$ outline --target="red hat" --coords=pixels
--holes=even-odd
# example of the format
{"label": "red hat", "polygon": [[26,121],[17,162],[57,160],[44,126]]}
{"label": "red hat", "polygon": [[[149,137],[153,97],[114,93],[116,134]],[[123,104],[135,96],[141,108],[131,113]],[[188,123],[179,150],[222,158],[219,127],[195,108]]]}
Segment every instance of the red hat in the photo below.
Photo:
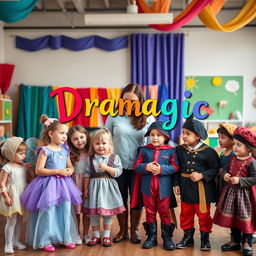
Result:
{"label": "red hat", "polygon": [[238,140],[245,144],[245,145],[249,146],[256,147],[256,133],[252,131],[248,128],[244,127],[237,127],[234,132],[234,136],[233,138]]}

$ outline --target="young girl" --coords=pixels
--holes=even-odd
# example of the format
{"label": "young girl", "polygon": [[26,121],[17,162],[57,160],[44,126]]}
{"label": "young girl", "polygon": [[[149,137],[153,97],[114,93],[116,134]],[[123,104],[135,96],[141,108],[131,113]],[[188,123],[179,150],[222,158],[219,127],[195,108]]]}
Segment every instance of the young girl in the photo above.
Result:
{"label": "young girl", "polygon": [[224,251],[228,251],[241,250],[241,240],[243,244],[243,253],[245,256],[253,255],[252,240],[252,234],[255,230],[256,226],[255,214],[256,200],[256,189],[254,185],[256,185],[256,160],[252,157],[256,157],[256,133],[254,133],[247,128],[243,127],[237,127],[234,132],[233,149],[235,155],[231,157],[228,168],[223,170],[223,174],[222,176],[225,182],[216,210],[214,217],[214,223],[220,226],[231,228],[232,237],[232,241],[223,245],[221,248]]}
{"label": "young girl", "polygon": [[211,250],[211,247],[209,239],[209,234],[212,228],[212,219],[210,215],[210,204],[216,201],[216,191],[215,178],[219,169],[219,157],[215,150],[205,144],[200,140],[205,140],[208,136],[206,131],[203,125],[199,120],[187,119],[182,128],[182,137],[184,144],[176,147],[176,149],[180,166],[180,170],[175,178],[175,190],[176,194],[181,194],[181,203],[180,226],[184,231],[184,235],[181,241],[176,246],[176,248],[182,249],[192,245],[194,241],[193,236],[195,231],[194,224],[194,218],[195,214],[198,216],[201,239],[201,250],[206,251]]}
{"label": "young girl", "polygon": [[172,240],[172,237],[175,226],[171,221],[171,218],[169,209],[172,193],[172,179],[171,175],[175,174],[179,169],[177,157],[175,151],[175,149],[167,145],[170,139],[168,131],[167,131],[162,128],[163,122],[157,121],[151,124],[145,136],[150,136],[150,144],[139,148],[137,159],[134,166],[136,172],[142,174],[141,189],[143,196],[143,201],[146,212],[146,222],[142,223],[148,236],[147,238],[143,243],[142,248],[149,249],[156,245],[157,245],[157,227],[156,214],[159,213],[161,221],[161,226],[164,250],[174,250],[175,246]]}
{"label": "young girl", "polygon": [[5,228],[5,245],[4,249],[5,253],[14,253],[13,248],[20,249],[26,249],[26,246],[19,241],[20,237],[21,228],[22,222],[22,216],[24,212],[20,202],[20,195],[24,190],[27,184],[26,182],[27,168],[23,161],[25,160],[26,156],[27,145],[23,142],[23,138],[19,137],[11,137],[6,140],[1,142],[0,149],[0,154],[1,160],[8,160],[9,162],[2,167],[0,178],[0,191],[2,195],[0,198],[0,214],[6,216],[7,220]]}
{"label": "young girl", "polygon": [[[83,189],[83,178],[84,174],[85,164],[90,143],[90,139],[88,131],[81,125],[75,125],[69,129],[68,136],[68,144],[71,152],[70,155],[71,161],[74,167],[75,171],[72,176],[73,180],[81,192]],[[83,214],[83,235],[86,245],[90,240],[89,229],[90,223],[90,219],[87,215]],[[82,213],[82,204],[74,206],[77,220],[79,230],[80,224],[80,220]],[[77,240],[77,244],[81,244],[81,239]]]}
{"label": "young girl", "polygon": [[81,193],[72,180],[71,176],[74,170],[69,157],[69,151],[65,143],[67,139],[67,135],[68,129],[67,125],[60,123],[58,120],[49,118],[45,115],[42,115],[41,122],[44,126],[39,144],[43,145],[38,149],[39,153],[36,165],[36,173],[38,176],[29,184],[27,188],[21,196],[21,200],[24,207],[30,211],[28,226],[27,241],[34,249],[41,248],[48,253],[56,250],[53,245],[58,244],[70,249],[74,248],[76,242],[79,238],[74,210],[72,204],[77,204],[81,203]]}
{"label": "young girl", "polygon": [[221,176],[223,168],[228,164],[230,159],[233,154],[234,156],[233,149],[233,140],[234,130],[235,130],[237,126],[231,124],[225,123],[221,123],[218,128],[217,131],[219,138],[219,143],[220,147],[226,149],[221,153],[220,158],[220,167],[217,179],[216,178],[217,188],[217,198],[218,200],[221,191],[222,185],[222,181],[219,177]]}
{"label": "young girl", "polygon": [[122,169],[121,161],[118,155],[113,154],[113,145],[110,132],[106,129],[100,129],[93,134],[89,152],[90,157],[86,161],[84,188],[84,197],[89,199],[85,203],[83,211],[87,214],[90,215],[92,228],[94,235],[88,244],[88,246],[94,246],[100,243],[100,216],[102,216],[104,225],[103,240],[103,246],[108,247],[112,245],[112,240],[110,237],[110,233],[112,222],[112,216],[119,214],[125,211],[121,195],[115,178],[121,175]]}

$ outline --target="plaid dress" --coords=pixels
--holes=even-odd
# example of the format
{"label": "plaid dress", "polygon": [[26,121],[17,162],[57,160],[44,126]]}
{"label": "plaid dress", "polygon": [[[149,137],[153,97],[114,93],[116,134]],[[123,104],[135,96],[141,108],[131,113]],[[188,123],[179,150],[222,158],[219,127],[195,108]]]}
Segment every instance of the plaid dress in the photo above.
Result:
{"label": "plaid dress", "polygon": [[[256,223],[255,219],[256,193],[256,186],[247,186],[242,187],[240,183],[235,185],[225,182],[220,198],[217,205],[213,220],[214,223],[220,226],[230,228],[236,228],[240,229],[244,233],[252,233],[255,231]],[[233,176],[239,177],[241,178],[246,177],[250,177],[249,166],[254,159],[255,158],[250,157],[244,160],[240,160],[235,157],[237,156],[232,156],[229,166],[229,172]]]}

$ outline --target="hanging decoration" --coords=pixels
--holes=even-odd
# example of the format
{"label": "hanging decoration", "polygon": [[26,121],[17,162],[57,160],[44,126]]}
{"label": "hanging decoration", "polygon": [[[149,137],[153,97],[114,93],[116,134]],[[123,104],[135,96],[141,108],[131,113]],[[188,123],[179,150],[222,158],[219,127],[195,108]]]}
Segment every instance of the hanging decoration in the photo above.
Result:
{"label": "hanging decoration", "polygon": [[254,0],[247,0],[246,4],[244,6],[240,11],[233,19],[226,23],[222,25],[219,22],[216,17],[217,12],[220,11],[213,8],[209,5],[202,10],[202,12],[198,15],[200,19],[203,23],[206,26],[211,29],[226,32],[231,32],[239,29],[245,26],[246,25],[256,17],[256,1]]}
{"label": "hanging decoration", "polygon": [[8,23],[17,22],[23,19],[28,16],[30,12],[31,12],[38,1],[39,0],[21,0],[17,1],[0,1],[0,20],[1,20]]}
{"label": "hanging decoration", "polygon": [[[202,11],[212,0],[193,0],[178,16],[174,18],[174,22],[172,24],[162,25],[150,25],[150,27],[161,31],[171,31],[180,28],[186,24],[190,21]],[[155,1],[152,7],[152,9],[148,7],[148,6],[144,0],[137,0],[138,5],[141,12],[150,13],[155,13],[162,12],[166,13],[169,11],[170,5],[170,1],[166,1],[158,0]]]}
{"label": "hanging decoration", "polygon": [[99,48],[106,51],[113,51],[122,49],[128,47],[128,36],[123,36],[112,39],[109,39],[95,35],[76,39],[64,35],[54,36],[49,35],[34,39],[28,39],[20,36],[16,36],[16,48],[28,51],[38,51],[46,48],[50,48],[54,50],[57,50],[61,48],[64,48],[75,51],[86,50],[94,47]]}
{"label": "hanging decoration", "polygon": [[1,93],[5,94],[8,89],[9,88],[13,73],[14,69],[15,66],[12,64],[0,64],[0,89]]}
{"label": "hanging decoration", "polygon": [[185,83],[186,90],[193,91],[194,88],[199,88],[197,85],[198,80],[195,79],[195,77],[187,77]]}

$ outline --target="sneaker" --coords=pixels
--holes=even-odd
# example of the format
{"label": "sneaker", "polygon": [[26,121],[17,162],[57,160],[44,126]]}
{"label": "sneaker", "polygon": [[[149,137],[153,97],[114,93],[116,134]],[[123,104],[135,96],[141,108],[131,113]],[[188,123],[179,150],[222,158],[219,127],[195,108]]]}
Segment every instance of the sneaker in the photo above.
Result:
{"label": "sneaker", "polygon": [[27,248],[26,245],[25,245],[22,243],[18,241],[16,242],[14,242],[13,245],[14,248],[20,250],[25,250]]}

